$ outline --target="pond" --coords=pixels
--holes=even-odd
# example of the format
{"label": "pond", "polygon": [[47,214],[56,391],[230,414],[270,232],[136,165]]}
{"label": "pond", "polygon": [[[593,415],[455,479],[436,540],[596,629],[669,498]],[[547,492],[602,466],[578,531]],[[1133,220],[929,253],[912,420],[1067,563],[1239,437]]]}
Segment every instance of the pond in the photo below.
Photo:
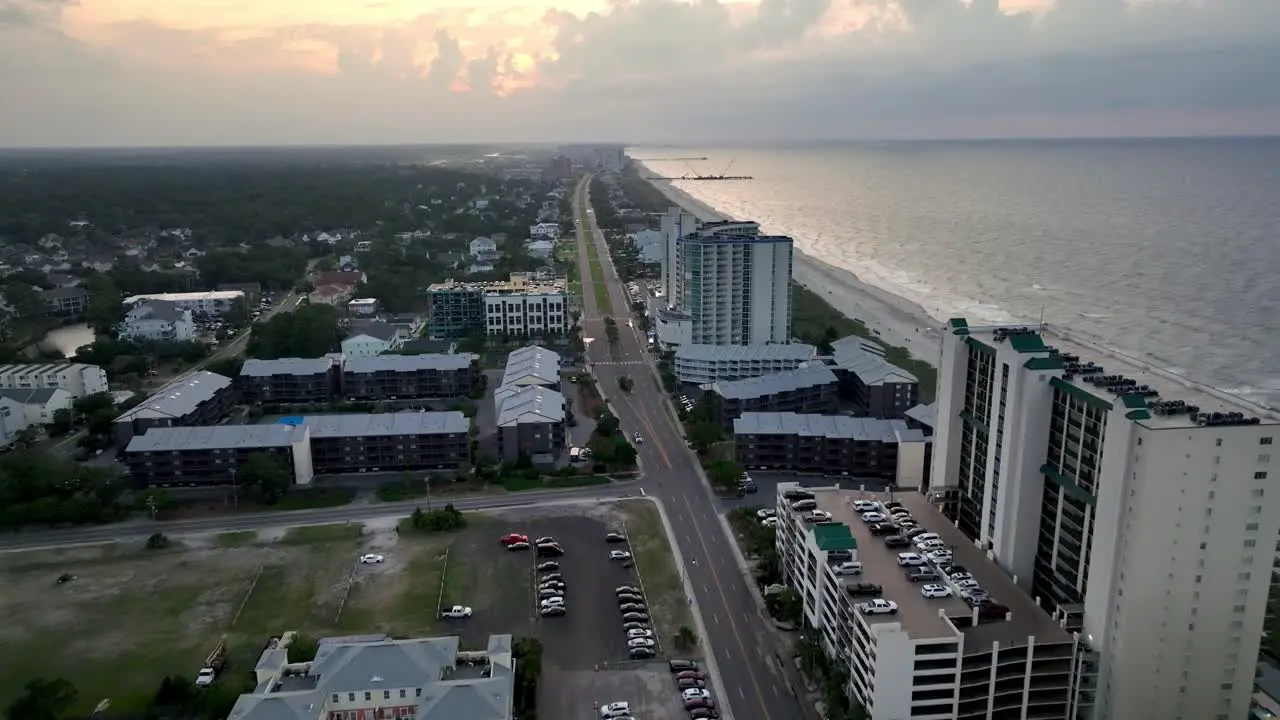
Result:
{"label": "pond", "polygon": [[91,344],[95,341],[95,331],[86,324],[80,323],[56,328],[50,331],[36,345],[42,350],[57,350],[67,357],[73,356],[80,347]]}

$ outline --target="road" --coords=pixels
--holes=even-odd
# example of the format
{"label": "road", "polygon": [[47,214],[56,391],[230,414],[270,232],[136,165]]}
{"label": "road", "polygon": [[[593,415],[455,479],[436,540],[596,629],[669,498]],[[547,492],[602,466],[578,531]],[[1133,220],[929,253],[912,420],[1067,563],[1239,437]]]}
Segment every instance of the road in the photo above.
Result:
{"label": "road", "polygon": [[[156,532],[174,535],[237,531],[367,520],[407,516],[414,508],[428,505],[426,497],[402,502],[359,504],[309,510],[236,514],[177,521],[159,522],[139,520],[103,526],[15,533],[0,535],[0,552],[70,547],[142,539]],[[608,487],[598,486],[486,496],[452,497],[435,500],[436,506],[448,501],[460,510],[512,508],[597,500],[606,501],[642,496],[635,483],[619,483]]]}
{"label": "road", "polygon": [[[577,223],[578,256],[583,284],[583,337],[595,339],[587,345],[587,361],[603,392],[608,395],[625,433],[639,433],[644,440],[638,447],[647,491],[665,504],[706,629],[708,650],[713,654],[726,696],[719,700],[731,708],[733,717],[779,720],[805,717],[769,647],[760,643],[766,632],[753,592],[736,561],[732,542],[718,516],[721,506],[702,477],[696,456],[688,449],[666,392],[661,388],[646,339],[637,328],[628,327],[630,301],[609,257],[607,245],[592,213],[587,212],[590,175],[576,187],[573,206]],[[595,242],[620,336],[617,348],[610,349],[592,284],[586,243]],[[635,385],[630,393],[622,392],[617,381],[628,375]]]}

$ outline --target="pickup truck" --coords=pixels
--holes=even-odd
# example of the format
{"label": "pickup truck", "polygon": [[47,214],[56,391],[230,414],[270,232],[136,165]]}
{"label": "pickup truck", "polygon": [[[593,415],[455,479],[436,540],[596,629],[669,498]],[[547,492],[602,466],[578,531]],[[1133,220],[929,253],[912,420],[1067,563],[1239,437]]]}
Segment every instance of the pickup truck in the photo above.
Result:
{"label": "pickup truck", "polygon": [[200,670],[195,679],[195,685],[199,687],[205,687],[211,685],[216,678],[216,672],[212,667],[207,667]]}
{"label": "pickup truck", "polygon": [[440,614],[441,618],[448,619],[461,619],[471,617],[473,613],[472,608],[459,605],[444,609]]}

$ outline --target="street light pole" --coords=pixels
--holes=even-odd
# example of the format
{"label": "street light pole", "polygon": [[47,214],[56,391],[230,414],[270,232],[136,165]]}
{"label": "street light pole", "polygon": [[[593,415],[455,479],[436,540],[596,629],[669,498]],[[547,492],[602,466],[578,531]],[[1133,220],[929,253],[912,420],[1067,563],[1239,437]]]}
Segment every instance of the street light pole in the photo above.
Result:
{"label": "street light pole", "polygon": [[233,490],[233,510],[238,511],[238,496],[237,473],[237,469],[233,467],[230,471]]}

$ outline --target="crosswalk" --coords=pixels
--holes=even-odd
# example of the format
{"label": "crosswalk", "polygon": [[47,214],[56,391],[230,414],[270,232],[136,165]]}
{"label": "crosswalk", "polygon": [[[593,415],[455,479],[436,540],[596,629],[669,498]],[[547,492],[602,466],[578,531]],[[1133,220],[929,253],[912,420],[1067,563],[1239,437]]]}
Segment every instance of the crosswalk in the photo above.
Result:
{"label": "crosswalk", "polygon": [[591,361],[590,365],[642,365],[646,364],[645,361],[636,361]]}

